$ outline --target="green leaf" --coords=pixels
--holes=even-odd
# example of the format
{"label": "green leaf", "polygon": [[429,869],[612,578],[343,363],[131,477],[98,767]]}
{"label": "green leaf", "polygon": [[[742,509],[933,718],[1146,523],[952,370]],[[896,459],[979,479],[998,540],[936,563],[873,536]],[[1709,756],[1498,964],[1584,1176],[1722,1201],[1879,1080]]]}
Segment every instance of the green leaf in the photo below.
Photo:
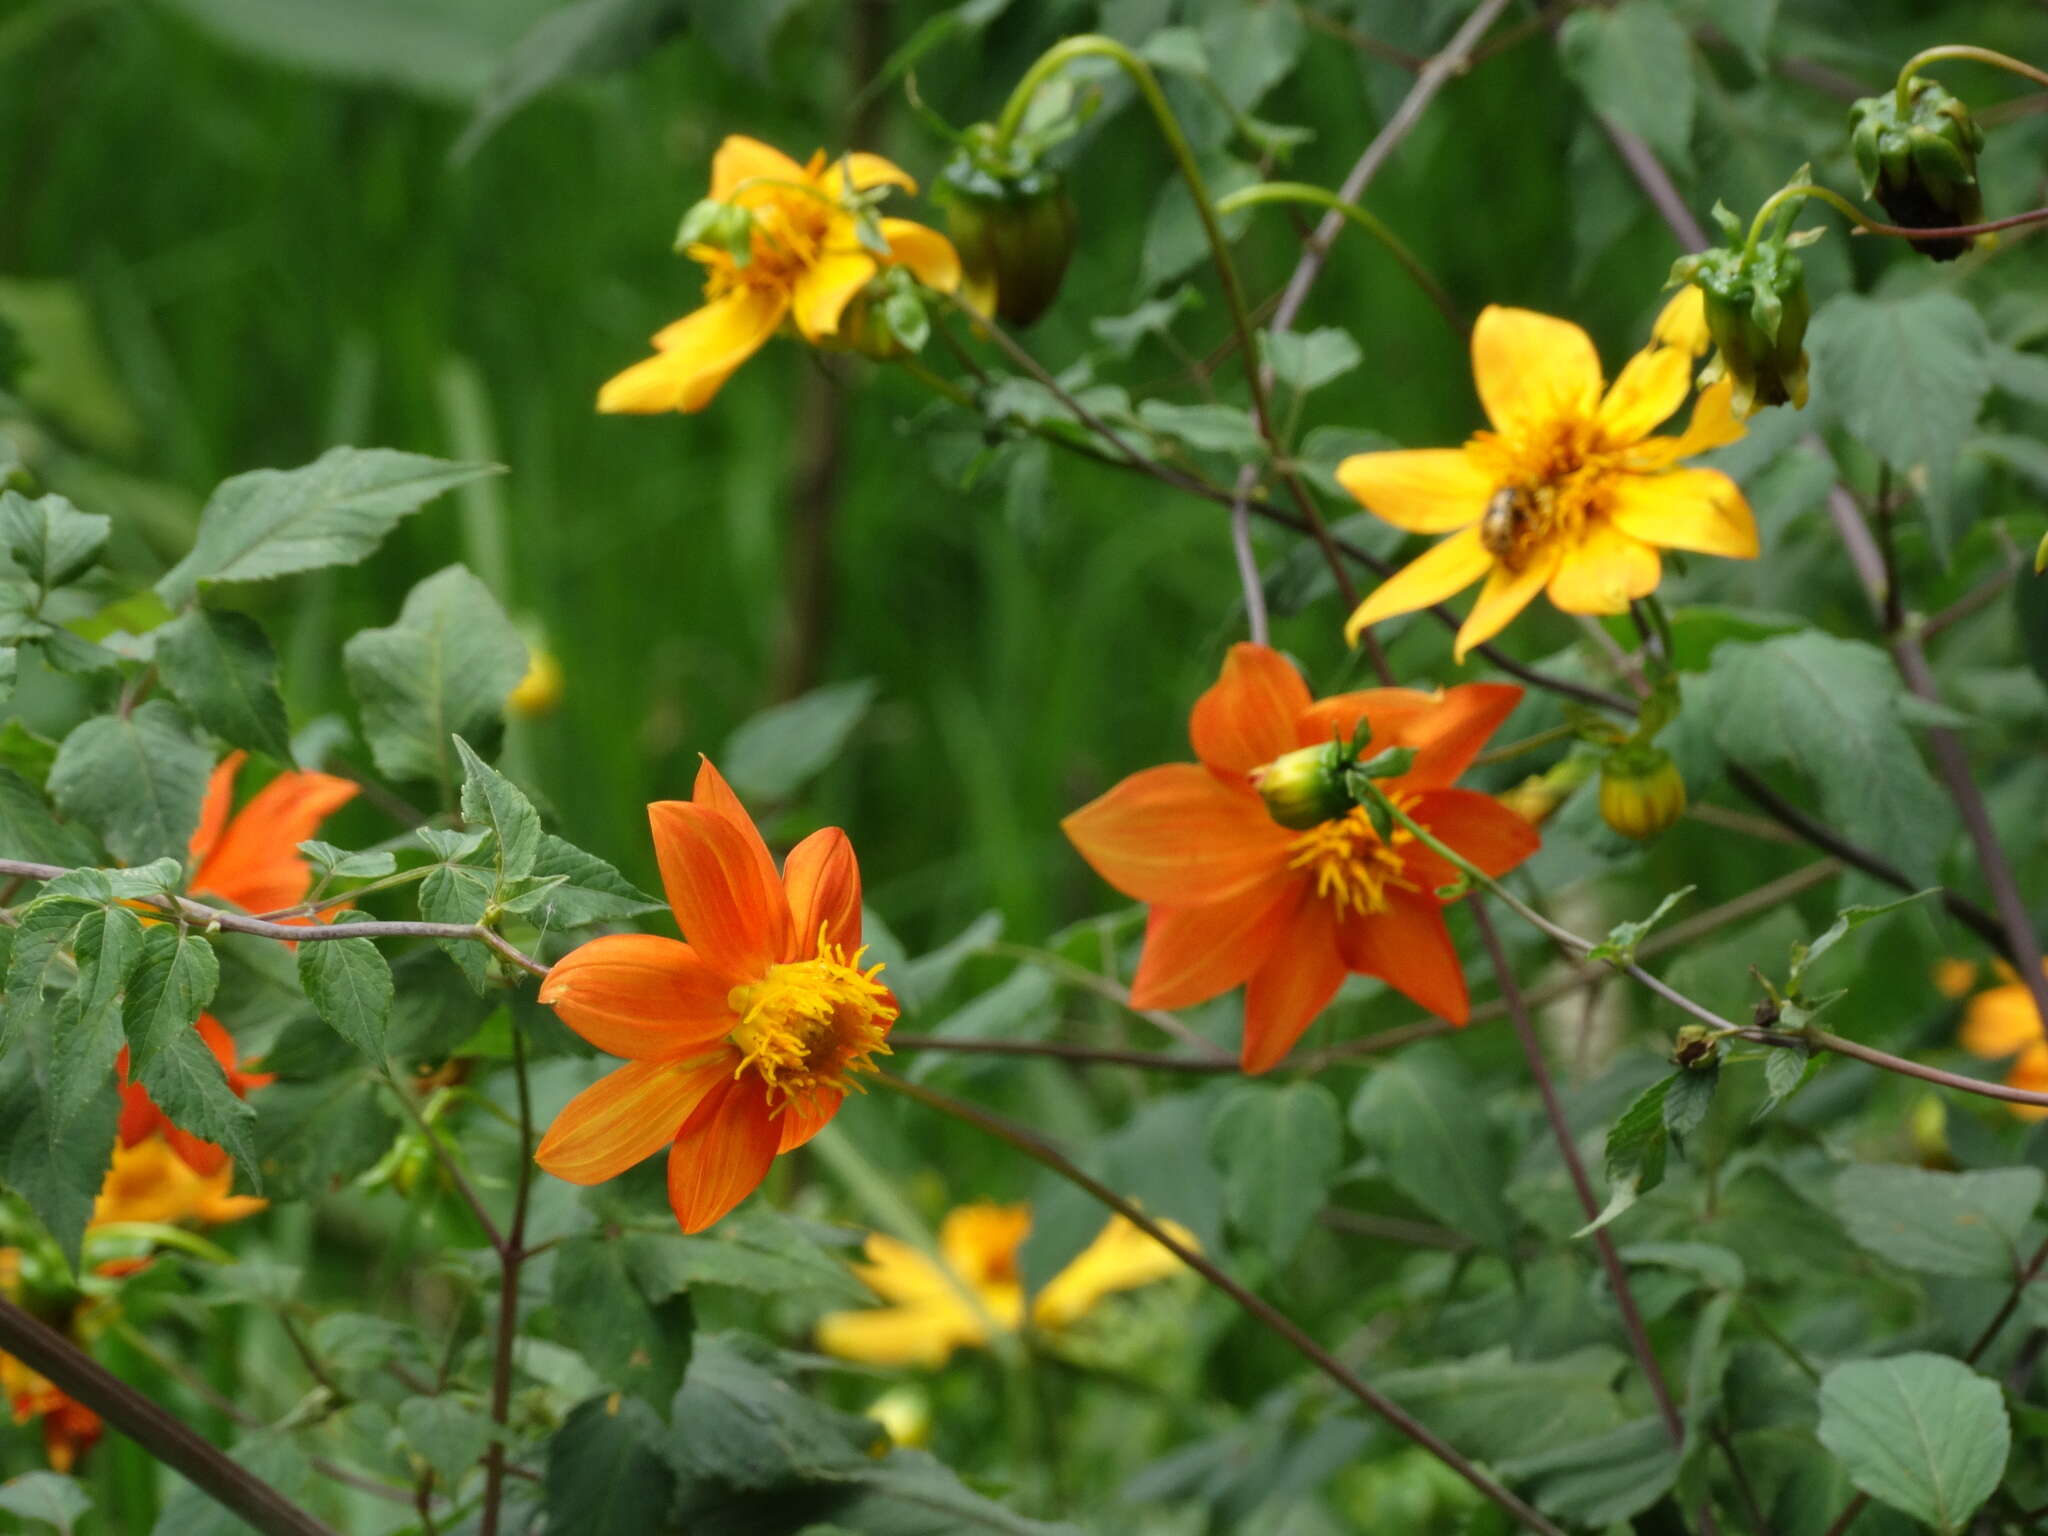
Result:
{"label": "green leaf", "polygon": [[1246,1084],[1231,1094],[1216,1113],[1209,1130],[1208,1152],[1222,1174],[1226,1208],[1234,1226],[1252,1240],[1276,1267],[1287,1259],[1315,1220],[1343,1158],[1342,1116],[1334,1095],[1320,1084],[1303,1082],[1282,1086]]}
{"label": "green leaf", "polygon": [[61,813],[94,829],[117,859],[133,866],[161,857],[184,858],[213,765],[212,754],[194,738],[184,715],[166,699],[149,699],[125,715],[106,715],[84,722],[65,739],[50,770],[49,793]]}
{"label": "green leaf", "polygon": [[450,153],[458,164],[472,156],[501,124],[555,85],[570,79],[600,75],[627,68],[686,25],[691,11],[687,0],[580,0],[543,14],[503,58]]}
{"label": "green leaf", "polygon": [[92,1500],[81,1485],[72,1478],[48,1471],[30,1471],[0,1484],[0,1510],[24,1519],[34,1520],[54,1527],[61,1536],[72,1536],[75,1522],[93,1507]]}
{"label": "green leaf", "polygon": [[1495,1250],[1507,1250],[1515,1228],[1503,1195],[1508,1169],[1496,1136],[1492,1134],[1480,1092],[1454,1053],[1434,1043],[1409,1049],[1373,1072],[1352,1101],[1348,1118],[1355,1135],[1377,1155],[1387,1177],[1409,1198],[1454,1229]]}
{"label": "green leaf", "polygon": [[40,1068],[24,1031],[17,1031],[15,1040],[0,1054],[0,1183],[25,1200],[52,1235],[75,1272],[78,1268],[82,1236],[111,1160],[122,1101],[111,1072],[102,1077],[85,1106],[60,1127],[52,1116]]}
{"label": "green leaf", "polygon": [[1712,670],[1695,690],[1688,713],[1703,710],[1724,753],[1754,770],[1782,764],[1801,772],[1816,789],[1824,816],[1853,841],[1880,848],[1918,884],[1933,884],[1955,828],[1954,806],[1930,774],[1894,706],[1903,687],[1890,661],[1876,647],[1810,630],[1755,643],[1727,643],[1717,649]]}
{"label": "green leaf", "polygon": [[193,549],[157,584],[157,592],[175,608],[188,603],[204,582],[260,580],[340,564],[354,564],[373,552],[398,521],[446,491],[502,470],[495,465],[457,463],[391,450],[336,447],[311,464],[289,471],[265,469],[239,475],[220,484],[204,508]]}
{"label": "green leaf", "polygon": [[1839,910],[1830,926],[1810,943],[1793,946],[1787,988],[1788,995],[1798,996],[1805,970],[1854,929],[1873,919],[1939,893],[1939,887],[1931,887],[1885,903],[1850,906]]}
{"label": "green leaf", "polygon": [[1595,1438],[1498,1464],[1497,1473],[1516,1484],[1527,1483],[1539,1507],[1562,1520],[1591,1527],[1603,1527],[1632,1518],[1663,1497],[1677,1479],[1682,1459],[1659,1417],[1637,1419]]}
{"label": "green leaf", "polygon": [[89,567],[109,537],[112,521],[106,516],[81,512],[63,496],[51,494],[32,500],[12,490],[0,492],[0,542],[4,542],[9,557],[42,593],[71,583]]}
{"label": "green leaf", "polygon": [[524,674],[528,658],[523,640],[488,588],[465,568],[455,564],[423,580],[409,594],[393,627],[360,631],[343,648],[344,665],[378,769],[392,778],[428,780],[453,785],[457,763],[453,737],[489,742],[501,727],[503,700]]}
{"label": "green leaf", "polygon": [[1836,1366],[1822,1378],[1818,1435],[1823,1445],[1843,1462],[1853,1483],[1869,1496],[1933,1527],[1942,1536],[1956,1536],[2000,1483],[2010,1448],[2011,1429],[1999,1387],[1955,1359],[1915,1351],[1883,1360],[1856,1361]]}
{"label": "green leaf", "polygon": [[180,1128],[223,1146],[240,1165],[255,1175],[257,1167],[251,1132],[255,1110],[231,1090],[223,1069],[194,1026],[218,987],[220,965],[211,945],[198,935],[171,923],[158,923],[145,932],[140,962],[128,987],[122,1017],[130,1054],[130,1072],[167,1116]]}
{"label": "green leaf", "polygon": [[379,879],[397,872],[396,854],[389,850],[354,852],[342,849],[323,841],[310,839],[297,844],[298,850],[309,861],[318,879]]}
{"label": "green leaf", "polygon": [[765,1348],[740,1335],[719,1334],[699,1336],[687,1376],[673,1403],[669,1432],[662,1441],[663,1458],[682,1476],[742,1490],[768,1489],[794,1480],[819,1481],[848,1480],[869,1467],[869,1450],[882,1432],[875,1422],[839,1412],[808,1398],[763,1365],[750,1351]]}
{"label": "green leaf", "polygon": [[1681,1071],[1670,1082],[1662,1107],[1664,1127],[1675,1143],[1679,1143],[1704,1123],[1711,1106],[1719,1075],[1718,1064],[1710,1063]]}
{"label": "green leaf", "polygon": [[1183,405],[1150,398],[1137,405],[1137,419],[1150,431],[1199,451],[1220,453],[1243,459],[1263,456],[1265,446],[1248,411],[1241,407],[1211,403]]}
{"label": "green leaf", "polygon": [[1610,9],[1576,11],[1566,18],[1559,35],[1564,70],[1582,90],[1593,110],[1642,139],[1671,167],[1683,170],[1691,165],[1690,143],[1695,109],[1695,85],[1690,41],[1685,28],[1659,0],[1625,0]]}
{"label": "green leaf", "polygon": [[506,883],[529,874],[535,866],[541,835],[540,817],[525,794],[479,756],[458,734],[453,740],[464,772],[461,794],[462,813],[467,824],[489,828],[493,836],[492,858],[498,871],[501,892]]}
{"label": "green leaf", "polygon": [[0,766],[0,856],[34,862],[64,865],[90,864],[96,858],[91,839],[81,828],[58,821],[37,787],[8,767]]}
{"label": "green leaf", "polygon": [[1698,887],[1688,885],[1666,895],[1648,917],[1639,921],[1627,921],[1614,924],[1605,939],[1588,952],[1587,958],[1625,965],[1634,961],[1637,948],[1650,931],[1680,902]]}
{"label": "green leaf", "polygon": [[625,1239],[634,1273],[643,1292],[650,1297],[667,1297],[697,1285],[729,1287],[756,1295],[788,1298],[817,1310],[871,1306],[874,1293],[850,1271],[842,1258],[805,1234],[803,1222],[753,1202],[718,1223],[709,1233],[692,1237],[677,1233],[632,1233]]}
{"label": "green leaf", "polygon": [[635,1393],[656,1405],[665,1405],[681,1383],[689,1359],[693,1318],[687,1295],[650,1295],[636,1276],[632,1250],[626,1241],[590,1236],[570,1239],[558,1251],[554,1266],[552,1299],[564,1338],[580,1352],[607,1387]]}
{"label": "green leaf", "polygon": [[548,1442],[543,1488],[549,1527],[586,1536],[648,1536],[651,1512],[666,1511],[673,1501],[674,1477],[654,1449],[663,1437],[663,1426],[654,1411],[636,1397],[615,1394],[579,1403]]}
{"label": "green leaf", "polygon": [[453,1490],[465,1474],[482,1460],[491,1442],[495,1426],[485,1414],[446,1395],[411,1397],[398,1404],[395,1416],[400,1434],[407,1448],[430,1467],[444,1490]]}
{"label": "green leaf", "polygon": [[289,762],[291,755],[286,713],[278,690],[276,654],[262,628],[245,614],[194,607],[156,632],[155,660],[164,682],[202,726],[229,742]]}
{"label": "green leaf", "polygon": [[2048,1182],[2041,1170],[2026,1166],[1953,1174],[1900,1165],[1861,1164],[1842,1169],[1832,1186],[1835,1211],[1854,1240],[1865,1249],[1893,1263],[1925,1273],[2009,1282],[2015,1272],[2023,1236]]}
{"label": "green leaf", "polygon": [[[363,938],[302,941],[297,948],[299,980],[324,1021],[372,1062],[382,1063],[394,992],[390,966],[374,941]],[[346,922],[353,914],[343,913],[340,920]]]}
{"label": "green leaf", "polygon": [[1259,333],[1265,357],[1277,380],[1299,394],[1313,390],[1349,372],[1362,362],[1362,351],[1349,333],[1338,328],[1322,328],[1306,333],[1288,331]]}
{"label": "green leaf", "polygon": [[1988,331],[1973,305],[1953,292],[1932,288],[1895,298],[1842,293],[1816,311],[1807,343],[1813,359],[1815,397],[1866,449],[1900,473],[1923,470],[1930,527],[1944,559],[1963,530],[1952,521],[1950,502],[1957,458],[1991,386]]}
{"label": "green leaf", "polygon": [[122,995],[142,956],[144,931],[138,917],[124,906],[98,907],[81,918],[70,940],[77,967],[77,981],[58,1006],[54,1038],[46,1060],[38,1065],[46,1076],[46,1108],[53,1130],[60,1133],[93,1103],[104,1084],[113,1078],[116,1059],[125,1040],[122,1025]]}
{"label": "green leaf", "polygon": [[1613,1385],[1627,1365],[1624,1356],[1610,1347],[1595,1344],[1553,1360],[1529,1363],[1515,1361],[1505,1343],[1475,1356],[1385,1374],[1375,1380],[1380,1390],[1467,1454],[1492,1462],[1536,1454],[1601,1436],[1622,1423],[1622,1412]]}
{"label": "green leaf", "polygon": [[396,1127],[381,1102],[377,1080],[359,1069],[309,1081],[280,1081],[252,1096],[257,1162],[271,1198],[282,1200],[304,1199],[327,1193],[371,1167],[390,1147]]}
{"label": "green leaf", "polygon": [[[493,898],[490,872],[468,864],[444,864],[431,871],[420,885],[419,901],[422,917],[430,922],[474,925],[481,921]],[[488,954],[480,942],[443,939],[436,943],[454,961],[475,992],[481,995],[488,985]]]}
{"label": "green leaf", "polygon": [[[291,1503],[303,1505],[309,1501],[314,1487],[314,1472],[304,1453],[282,1432],[262,1431],[234,1446],[232,1458]],[[150,1536],[249,1536],[250,1526],[213,1496],[190,1484],[182,1485],[166,1499]]]}
{"label": "green leaf", "polygon": [[719,761],[720,770],[739,795],[766,802],[786,800],[837,757],[874,702],[878,685],[870,678],[825,686],[753,716],[731,733]]}
{"label": "green leaf", "polygon": [[1665,1124],[1665,1102],[1675,1082],[1686,1074],[1678,1072],[1659,1080],[1639,1095],[1610,1128],[1605,1144],[1604,1167],[1610,1190],[1609,1201],[1597,1217],[1573,1235],[1581,1238],[1608,1224],[1634,1204],[1639,1197],[1657,1187],[1664,1175],[1669,1136]]}
{"label": "green leaf", "polygon": [[559,880],[530,915],[539,925],[559,929],[573,929],[599,923],[619,923],[662,908],[662,904],[628,882],[610,863],[551,834],[543,833],[531,872],[534,876]]}
{"label": "green leaf", "polygon": [[1082,1536],[1080,1527],[1066,1522],[1047,1522],[1020,1515],[969,1488],[954,1472],[922,1450],[897,1450],[862,1471],[852,1496],[833,1507],[833,1521],[862,1536],[1065,1536]]}
{"label": "green leaf", "polygon": [[1793,1094],[1819,1070],[1820,1061],[1803,1046],[1772,1048],[1763,1060],[1768,1097],[1752,1119],[1759,1120]]}

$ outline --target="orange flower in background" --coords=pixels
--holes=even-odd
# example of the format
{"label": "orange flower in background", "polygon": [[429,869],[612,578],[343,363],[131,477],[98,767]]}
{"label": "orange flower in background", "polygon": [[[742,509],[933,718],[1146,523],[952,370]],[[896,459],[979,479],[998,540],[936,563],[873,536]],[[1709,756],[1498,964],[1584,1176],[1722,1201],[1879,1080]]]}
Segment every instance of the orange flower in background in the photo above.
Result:
{"label": "orange flower in background", "polygon": [[574,1184],[603,1183],[667,1145],[669,1199],[686,1233],[709,1227],[756,1188],[776,1156],[802,1145],[832,1119],[857,1073],[873,1071],[899,1009],[892,994],[876,979],[881,966],[861,969],[861,878],[850,842],[839,828],[820,829],[792,849],[780,875],[753,821],[708,759],[701,765],[691,801],[655,802],[648,811],[664,889],[687,943],[641,933],[603,936],[579,947],[554,966],[538,995],[581,1037],[630,1063],[583,1091],[562,1110],[536,1152],[541,1167]]}
{"label": "orange flower in background", "polygon": [[[2048,1093],[2048,1039],[2031,992],[2003,961],[1993,962],[2004,983],[1975,994],[1966,1005],[1959,1041],[1968,1052],[1985,1060],[2013,1059],[2004,1080],[2008,1086],[2039,1093]],[[2024,1120],[2048,1117],[2048,1109],[2008,1102],[2007,1109]]]}
{"label": "orange flower in background", "polygon": [[1307,826],[1282,826],[1253,783],[1262,769],[1299,750],[1350,740],[1361,719],[1371,725],[1367,756],[1398,746],[1416,749],[1410,769],[1380,785],[1416,822],[1490,875],[1504,874],[1532,854],[1541,840],[1533,825],[1489,796],[1451,786],[1522,696],[1515,686],[1474,683],[1437,693],[1378,688],[1314,701],[1292,663],[1263,645],[1237,644],[1192,713],[1190,733],[1199,764],[1171,764],[1141,771],[1066,819],[1062,826],[1084,857],[1112,886],[1151,908],[1131,1001],[1140,1008],[1189,1007],[1243,984],[1246,988],[1242,1065],[1261,1073],[1282,1059],[1351,971],[1373,975],[1454,1025],[1468,1017],[1467,988],[1436,890],[1458,877],[1451,865],[1398,827],[1383,841],[1363,807],[1350,807]]}
{"label": "orange flower in background", "polygon": [[224,900],[250,913],[265,913],[302,903],[313,881],[310,868],[296,846],[315,835],[323,821],[356,796],[359,787],[348,780],[322,773],[288,770],[278,774],[230,817],[236,778],[247,754],[237,750],[222,760],[213,771],[189,847],[192,870],[187,889],[194,898]]}
{"label": "orange flower in background", "polygon": [[204,1225],[223,1225],[244,1219],[268,1208],[266,1199],[232,1195],[233,1170],[223,1166],[210,1174],[195,1170],[167,1139],[152,1136],[129,1146],[119,1146],[96,1201],[88,1231],[126,1223],[169,1225],[189,1221]]}
{"label": "orange flower in background", "polygon": [[21,1426],[40,1418],[46,1457],[52,1470],[69,1474],[80,1459],[101,1437],[104,1425],[98,1415],[15,1358],[0,1353],[0,1394],[5,1396],[14,1423]]}
{"label": "orange flower in background", "polygon": [[1739,439],[1745,431],[1730,410],[1729,380],[1703,391],[1683,435],[1650,435],[1681,406],[1691,388],[1694,358],[1707,342],[1699,291],[1688,287],[1665,308],[1651,346],[1632,359],[1608,389],[1591,339],[1574,323],[1529,311],[1490,305],[1473,328],[1472,357],[1476,387],[1494,430],[1477,432],[1462,448],[1378,452],[1347,457],[1336,470],[1340,483],[1372,513],[1404,531],[1450,536],[1377,587],[1349,617],[1347,638],[1387,618],[1433,605],[1484,579],[1482,591],[1455,638],[1456,658],[1495,636],[1543,590],[1561,611],[1586,614],[1619,613],[1660,584],[1660,548],[1752,559],[1759,549],[1755,520],[1738,486],[1718,470],[1679,466],[1681,460]]}
{"label": "orange flower in background", "polygon": [[719,244],[699,239],[686,253],[706,268],[705,305],[655,334],[656,356],[634,365],[604,384],[597,404],[601,412],[651,413],[702,410],[736,369],[789,320],[806,341],[817,345],[837,338],[848,305],[884,267],[903,266],[930,288],[951,292],[960,284],[960,258],[947,238],[913,221],[867,215],[865,205],[883,188],[917,191],[915,180],[881,156],[855,152],[828,164],[820,150],[805,165],[752,138],[736,135],[725,138],[714,156],[709,204],[720,205],[713,222],[729,225],[729,238]]}

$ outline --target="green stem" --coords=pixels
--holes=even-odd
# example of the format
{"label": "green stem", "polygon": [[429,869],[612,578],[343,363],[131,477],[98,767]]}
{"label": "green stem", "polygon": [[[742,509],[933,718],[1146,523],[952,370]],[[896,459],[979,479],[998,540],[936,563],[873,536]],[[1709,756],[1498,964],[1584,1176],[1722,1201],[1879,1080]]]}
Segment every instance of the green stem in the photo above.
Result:
{"label": "green stem", "polygon": [[1838,194],[1815,183],[1808,182],[1783,187],[1766,199],[1753,219],[1746,237],[1743,254],[1745,263],[1754,258],[1762,239],[1765,226],[1770,216],[1787,203],[1812,198],[1825,202],[1859,227],[1871,233],[1888,234],[1921,239],[1925,232],[1886,225],[1871,219],[1853,204]]}
{"label": "green stem", "polygon": [[1992,65],[2048,87],[2048,73],[2003,53],[1974,45],[1948,44],[1928,48],[1908,59],[1900,69],[1895,88],[1895,104],[1900,117],[1910,112],[1910,86],[1912,78],[1922,65],[1945,59],[1964,59]]}
{"label": "green stem", "polygon": [[1462,336],[1469,334],[1469,327],[1449,296],[1418,259],[1379,218],[1360,205],[1346,201],[1326,189],[1311,184],[1291,182],[1269,182],[1247,187],[1217,199],[1215,206],[1220,217],[1258,204],[1308,204],[1337,212],[1381,244],[1419,286],[1444,318]]}
{"label": "green stem", "polygon": [[236,1263],[234,1255],[224,1248],[195,1233],[167,1224],[148,1222],[116,1222],[92,1225],[91,1236],[96,1244],[106,1239],[128,1237],[139,1238],[155,1246],[179,1249],[212,1264],[226,1266]]}

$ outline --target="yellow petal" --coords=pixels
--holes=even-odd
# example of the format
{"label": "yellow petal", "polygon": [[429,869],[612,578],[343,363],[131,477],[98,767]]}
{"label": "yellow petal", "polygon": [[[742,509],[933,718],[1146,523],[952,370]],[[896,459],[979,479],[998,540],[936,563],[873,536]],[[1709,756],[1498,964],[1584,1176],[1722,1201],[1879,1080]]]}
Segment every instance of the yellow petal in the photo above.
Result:
{"label": "yellow petal", "polygon": [[961,259],[947,236],[914,221],[894,218],[881,218],[879,222],[880,230],[890,249],[890,261],[907,267],[927,287],[946,293],[953,293],[962,283]]}
{"label": "yellow petal", "polygon": [[1645,467],[1662,467],[1737,441],[1745,435],[1746,427],[1734,414],[1732,406],[1733,381],[1725,376],[1702,391],[1695,403],[1689,423],[1681,436],[1646,438],[1629,454],[1630,462]]}
{"label": "yellow petal", "polygon": [[1518,574],[1501,565],[1494,567],[1475,604],[1457,634],[1454,647],[1454,659],[1461,664],[1469,650],[1490,640],[1511,622],[1543,588],[1557,568],[1560,553],[1554,545],[1537,550],[1532,560]]}
{"label": "yellow petal", "polygon": [[823,179],[828,191],[840,200],[846,199],[850,192],[864,191],[882,185],[894,186],[914,195],[917,190],[917,182],[892,162],[881,156],[865,152],[852,152],[836,162],[827,170]]}
{"label": "yellow petal", "polygon": [[898,1307],[831,1313],[820,1319],[815,1330],[818,1348],[837,1358],[879,1366],[913,1366],[932,1370],[944,1364],[955,1348],[985,1343],[985,1332],[964,1307],[937,1305]]}
{"label": "yellow petal", "polygon": [[2042,1024],[2029,991],[2016,983],[1987,990],[1969,1001],[1960,1037],[1964,1049],[1987,1060],[2008,1057],[2043,1042]]}
{"label": "yellow petal", "polygon": [[843,309],[877,271],[875,258],[862,251],[823,256],[797,280],[792,296],[792,315],[802,336],[814,343],[837,332]]}
{"label": "yellow petal", "polygon": [[981,1202],[952,1209],[941,1223],[938,1235],[939,1252],[953,1272],[980,1291],[996,1284],[1015,1281],[1017,1254],[1029,1233],[1031,1220],[1027,1206]]}
{"label": "yellow petal", "polygon": [[606,413],[695,412],[708,404],[729,376],[773,335],[788,304],[783,295],[768,289],[737,289],[664,328],[655,338],[657,355],[632,366],[606,383],[600,392],[597,409]]}
{"label": "yellow petal", "polygon": [[1394,616],[1426,607],[1468,587],[1493,567],[1493,557],[1482,544],[1476,525],[1450,535],[1406,567],[1384,580],[1355,610],[1345,625],[1346,642],[1355,643],[1362,629]]}
{"label": "yellow petal", "polygon": [[1587,333],[1571,322],[1525,310],[1490,305],[1479,317],[1472,335],[1472,355],[1475,383],[1484,408],[1497,430],[1512,438],[1554,421],[1590,418],[1598,406],[1603,379],[1597,354]]}
{"label": "yellow petal", "polygon": [[855,1273],[884,1300],[900,1303],[917,1302],[951,1294],[953,1288],[947,1277],[925,1253],[905,1242],[881,1233],[870,1233],[865,1245],[866,1263],[855,1266]]}
{"label": "yellow petal", "polygon": [[1702,354],[1711,346],[1711,337],[1706,324],[1704,305],[1704,291],[1689,282],[1665,305],[1653,327],[1653,340],[1659,345],[1680,348],[1694,358]]}
{"label": "yellow petal", "polygon": [[1655,550],[1638,539],[1611,526],[1601,525],[1591,529],[1575,547],[1564,552],[1547,587],[1552,604],[1569,613],[1605,614],[1625,612],[1630,601],[1656,590],[1662,564]]}
{"label": "yellow petal", "polygon": [[[1048,1283],[1033,1301],[1033,1319],[1041,1328],[1058,1329],[1076,1322],[1110,1293],[1137,1288],[1169,1277],[1183,1269],[1183,1262],[1176,1254],[1119,1214],[1105,1226],[1088,1248]],[[1172,1222],[1160,1223],[1177,1242],[1198,1251],[1199,1245],[1188,1231]]]}
{"label": "yellow petal", "polygon": [[713,158],[710,198],[720,201],[730,201],[735,193],[750,183],[804,183],[807,179],[803,167],[782,152],[756,139],[743,135],[731,135],[722,141]]}
{"label": "yellow petal", "polygon": [[1735,558],[1754,558],[1759,551],[1758,533],[1751,509],[1733,480],[1716,470],[1688,467],[1660,474],[1619,476],[1610,483],[1610,519],[1614,529],[1656,546]]}
{"label": "yellow petal", "polygon": [[1379,518],[1399,528],[1418,533],[1446,532],[1480,520],[1497,486],[1492,478],[1462,449],[1377,452],[1350,456],[1337,466],[1336,477],[1345,490]]}
{"label": "yellow petal", "polygon": [[1605,441],[1613,447],[1624,447],[1640,441],[1676,411],[1689,393],[1693,363],[1690,354],[1676,347],[1652,347],[1637,354],[1627,363],[1599,407],[1598,421]]}
{"label": "yellow petal", "polygon": [[580,1092],[560,1113],[536,1150],[536,1161],[550,1173],[569,1182],[587,1185],[610,1180],[674,1141],[682,1125],[710,1089],[727,1080],[724,1055],[709,1060],[632,1062]]}

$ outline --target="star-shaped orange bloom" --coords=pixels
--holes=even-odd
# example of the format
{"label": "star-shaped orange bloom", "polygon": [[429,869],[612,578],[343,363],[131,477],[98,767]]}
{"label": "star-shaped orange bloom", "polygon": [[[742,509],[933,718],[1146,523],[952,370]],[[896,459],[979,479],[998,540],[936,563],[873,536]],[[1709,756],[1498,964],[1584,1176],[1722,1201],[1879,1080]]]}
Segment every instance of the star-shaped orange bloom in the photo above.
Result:
{"label": "star-shaped orange bloom", "polygon": [[700,768],[691,802],[659,802],[648,807],[655,849],[669,903],[688,943],[638,933],[603,936],[579,947],[553,967],[539,994],[585,1040],[630,1062],[584,1091],[562,1110],[536,1152],[540,1166],[571,1183],[602,1183],[668,1145],[668,1195],[683,1231],[700,1232],[756,1189],[776,1156],[804,1144],[835,1115],[855,1074],[872,1070],[898,1012],[895,997],[876,979],[880,966],[861,969],[861,881],[851,843],[839,828],[820,829],[792,849],[779,876],[765,843],[734,793],[707,759]]}
{"label": "star-shaped orange bloom", "polygon": [[1436,693],[1386,687],[1315,700],[1287,659],[1262,645],[1237,644],[1191,714],[1190,735],[1200,764],[1171,764],[1140,771],[1065,820],[1062,827],[1089,863],[1114,887],[1150,907],[1143,952],[1130,994],[1138,1008],[1189,1007],[1243,984],[1246,988],[1242,1065],[1262,1073],[1284,1057],[1351,971],[1375,976],[1440,1017],[1461,1025],[1469,1015],[1466,983],[1436,892],[1459,877],[1454,867],[1398,826],[1384,841],[1361,806],[1300,829],[1278,824],[1253,783],[1260,769],[1298,750],[1351,740],[1361,719],[1371,726],[1367,757],[1397,746],[1416,750],[1408,771],[1379,784],[1415,822],[1492,876],[1512,870],[1540,846],[1536,828],[1489,796],[1451,786],[1522,696],[1514,686],[1473,683]]}

